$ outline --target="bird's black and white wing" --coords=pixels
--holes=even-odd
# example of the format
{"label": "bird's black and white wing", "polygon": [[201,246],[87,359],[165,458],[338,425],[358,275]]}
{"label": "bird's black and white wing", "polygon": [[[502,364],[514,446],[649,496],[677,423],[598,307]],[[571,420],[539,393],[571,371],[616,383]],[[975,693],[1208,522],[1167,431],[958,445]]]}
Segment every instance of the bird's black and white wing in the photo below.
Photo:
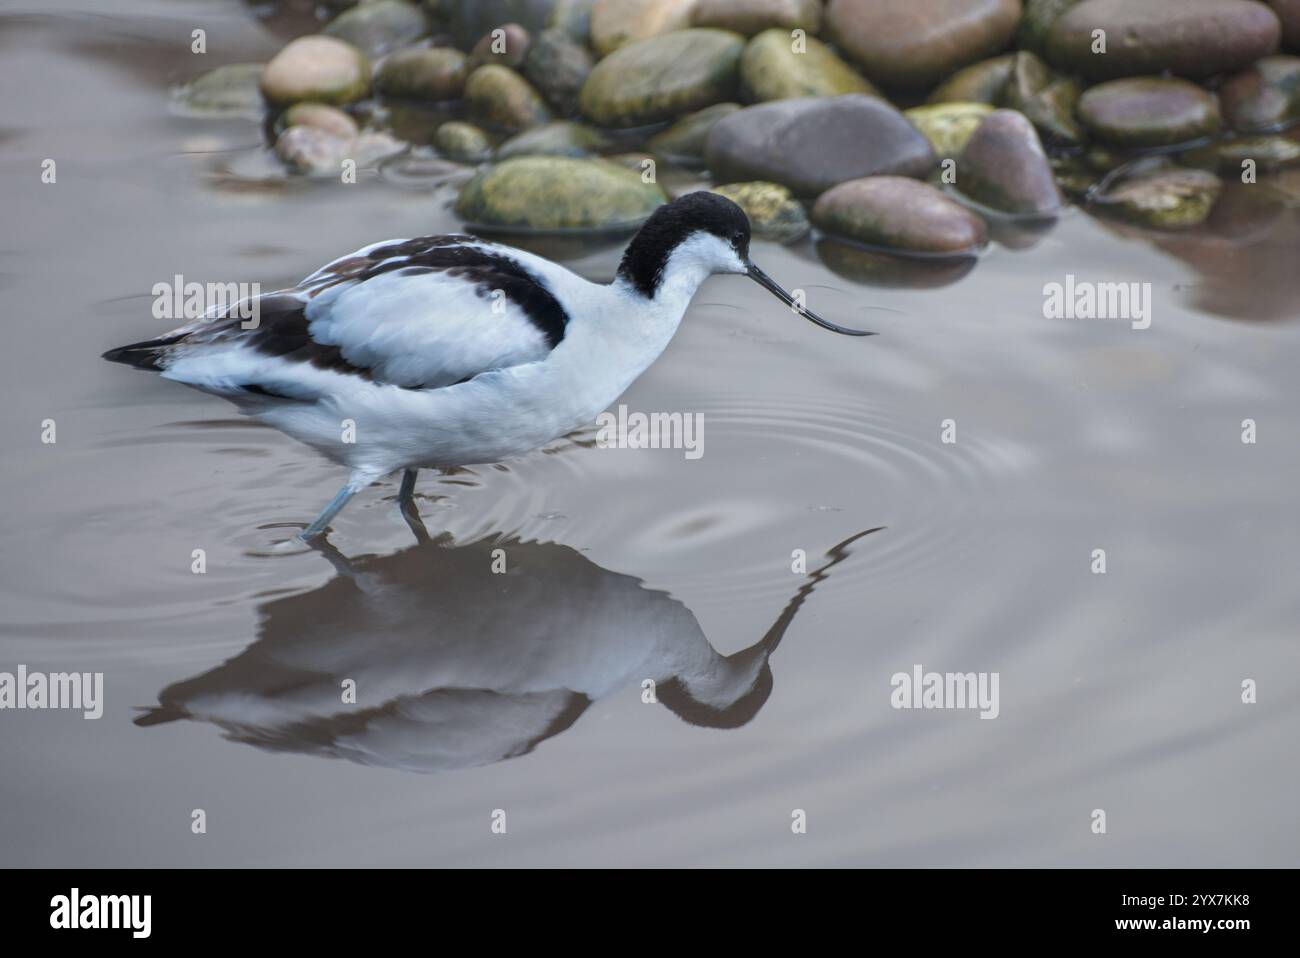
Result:
{"label": "bird's black and white wing", "polygon": [[424,390],[456,385],[484,372],[543,360],[563,340],[569,315],[552,289],[556,269],[535,256],[468,236],[446,235],[376,243],[320,268],[294,288],[258,297],[251,319],[247,308],[197,322],[159,339],[115,350],[109,357],[161,370],[164,376],[221,394],[266,394],[293,399],[308,399],[347,388],[340,375],[365,383]]}

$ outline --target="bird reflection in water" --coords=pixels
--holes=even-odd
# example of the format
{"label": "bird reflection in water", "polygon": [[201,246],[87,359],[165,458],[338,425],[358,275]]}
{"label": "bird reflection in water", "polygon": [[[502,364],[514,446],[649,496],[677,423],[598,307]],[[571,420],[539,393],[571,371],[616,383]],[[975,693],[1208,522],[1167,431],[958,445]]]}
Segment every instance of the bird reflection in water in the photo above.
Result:
{"label": "bird reflection in water", "polygon": [[[759,641],[729,656],[718,654],[689,609],[665,592],[645,588],[637,578],[605,570],[568,546],[497,537],[456,546],[447,535],[433,540],[416,525],[418,543],[394,554],[351,561],[326,542],[316,546],[340,574],[317,589],[262,604],[257,639],[243,652],[210,671],[168,686],[159,693],[160,704],[137,717],[136,725],[149,726],[181,719],[212,722],[230,739],[270,750],[344,758],[365,765],[429,772],[481,766],[522,755],[572,726],[593,702],[652,678],[658,702],[690,724],[715,728],[742,727],[758,713],[772,692],[771,657],[807,597],[849,553],[850,544],[879,529],[861,531],[829,550]],[[355,683],[355,703],[344,701],[348,679]]]}

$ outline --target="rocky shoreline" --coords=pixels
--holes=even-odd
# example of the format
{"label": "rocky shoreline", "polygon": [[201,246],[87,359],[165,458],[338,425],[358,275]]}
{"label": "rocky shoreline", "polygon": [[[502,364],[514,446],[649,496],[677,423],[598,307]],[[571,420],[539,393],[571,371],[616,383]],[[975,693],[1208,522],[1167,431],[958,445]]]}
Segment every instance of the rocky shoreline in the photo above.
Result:
{"label": "rocky shoreline", "polygon": [[[601,0],[330,0],[318,33],[294,38],[266,64],[234,63],[195,78],[176,91],[176,106],[189,114],[261,116],[286,174],[325,177],[378,166],[404,155],[464,168],[454,209],[474,229],[587,235],[631,230],[659,204],[690,189],[716,189],[744,206],[760,238],[788,244],[815,232],[840,267],[859,250],[869,282],[879,254],[928,260],[973,258],[1009,222],[1048,226],[1071,201],[1099,215],[1158,231],[1184,231],[1207,221],[1228,184],[1252,184],[1300,163],[1300,4],[1292,0]],[[399,122],[409,115],[435,118],[425,124]]]}

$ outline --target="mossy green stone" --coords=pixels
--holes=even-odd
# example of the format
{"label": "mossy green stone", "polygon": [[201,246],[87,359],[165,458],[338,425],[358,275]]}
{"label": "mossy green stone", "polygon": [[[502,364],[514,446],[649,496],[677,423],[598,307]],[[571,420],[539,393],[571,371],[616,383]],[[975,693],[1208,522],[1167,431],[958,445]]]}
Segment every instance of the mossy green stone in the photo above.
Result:
{"label": "mossy green stone", "polygon": [[441,125],[434,134],[433,145],[441,155],[456,162],[472,164],[482,162],[490,158],[492,154],[492,143],[487,134],[481,129],[471,124],[460,121],[450,121]]}
{"label": "mossy green stone", "polygon": [[604,160],[530,156],[510,159],[480,171],[463,189],[456,205],[456,213],[470,223],[482,226],[548,231],[584,231],[634,227],[668,199],[658,185],[644,182],[639,174]]}
{"label": "mossy green stone", "polygon": [[636,127],[672,119],[712,104],[735,99],[739,63],[745,44],[744,38],[731,32],[703,28],[677,31],[628,44],[597,63],[584,84],[578,101],[583,114],[597,124],[619,128]]}
{"label": "mossy green stone", "polygon": [[511,131],[518,131],[548,122],[551,118],[550,112],[539,93],[519,74],[510,68],[494,64],[478,67],[465,81],[464,96],[472,116],[492,126]]}
{"label": "mossy green stone", "polygon": [[995,110],[991,105],[972,102],[954,102],[920,106],[904,111],[904,115],[930,142],[939,158],[956,157],[984,118]]}
{"label": "mossy green stone", "polygon": [[1131,222],[1159,229],[1183,229],[1197,225],[1207,218],[1222,189],[1222,182],[1214,175],[1204,170],[1179,169],[1166,171],[1130,180],[1109,191],[1102,199],[1103,209],[1114,213]]}
{"label": "mossy green stone", "polygon": [[771,182],[758,181],[721,185],[710,190],[735,202],[746,214],[750,222],[752,234],[756,238],[784,244],[798,240],[810,230],[810,223],[803,207],[787,188]]}
{"label": "mossy green stone", "polygon": [[802,38],[797,52],[789,30],[771,29],[758,34],[745,47],[740,64],[741,86],[745,99],[755,102],[806,96],[828,96],[846,93],[863,93],[879,95],[877,90],[852,67],[833,53],[829,47],[812,37]]}
{"label": "mossy green stone", "polygon": [[453,48],[413,49],[397,51],[384,60],[375,79],[377,92],[387,96],[436,102],[461,98],[468,74],[467,57]]}
{"label": "mossy green stone", "polygon": [[500,145],[496,156],[502,160],[517,156],[534,155],[565,156],[581,157],[607,149],[612,145],[610,139],[595,128],[569,121],[558,121],[533,128],[520,133]]}
{"label": "mossy green stone", "polygon": [[649,139],[646,144],[651,150],[668,158],[702,161],[709,132],[718,121],[741,108],[738,103],[719,103],[688,115]]}
{"label": "mossy green stone", "polygon": [[540,33],[531,45],[523,65],[523,74],[535,87],[555,110],[566,116],[576,114],[578,107],[578,96],[594,64],[593,56],[586,48],[558,28],[548,28]]}

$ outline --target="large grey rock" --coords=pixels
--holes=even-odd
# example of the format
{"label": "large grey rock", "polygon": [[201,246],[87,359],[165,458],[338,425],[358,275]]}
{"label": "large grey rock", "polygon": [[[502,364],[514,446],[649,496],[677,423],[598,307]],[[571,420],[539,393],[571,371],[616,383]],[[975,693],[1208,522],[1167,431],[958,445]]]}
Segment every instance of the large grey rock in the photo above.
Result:
{"label": "large grey rock", "polygon": [[706,148],[706,161],[718,180],[767,180],[786,185],[800,195],[817,195],[838,183],[865,176],[885,174],[925,177],[937,162],[929,141],[890,104],[876,97],[851,93],[845,96],[778,100],[745,108],[721,119],[710,131]]}
{"label": "large grey rock", "polygon": [[[1281,32],[1277,17],[1266,5],[1250,0],[1083,0],[1055,21],[1047,34],[1046,57],[1057,68],[1095,80],[1171,72],[1181,76],[1197,78],[1238,70],[1276,50]],[[1105,53],[1093,52],[1095,30],[1105,31]]]}
{"label": "large grey rock", "polygon": [[827,32],[832,41],[860,64],[870,79],[884,86],[910,90],[925,89],[962,67],[995,54],[1006,48],[1018,24],[1021,11],[1020,0],[831,0],[827,10]]}

